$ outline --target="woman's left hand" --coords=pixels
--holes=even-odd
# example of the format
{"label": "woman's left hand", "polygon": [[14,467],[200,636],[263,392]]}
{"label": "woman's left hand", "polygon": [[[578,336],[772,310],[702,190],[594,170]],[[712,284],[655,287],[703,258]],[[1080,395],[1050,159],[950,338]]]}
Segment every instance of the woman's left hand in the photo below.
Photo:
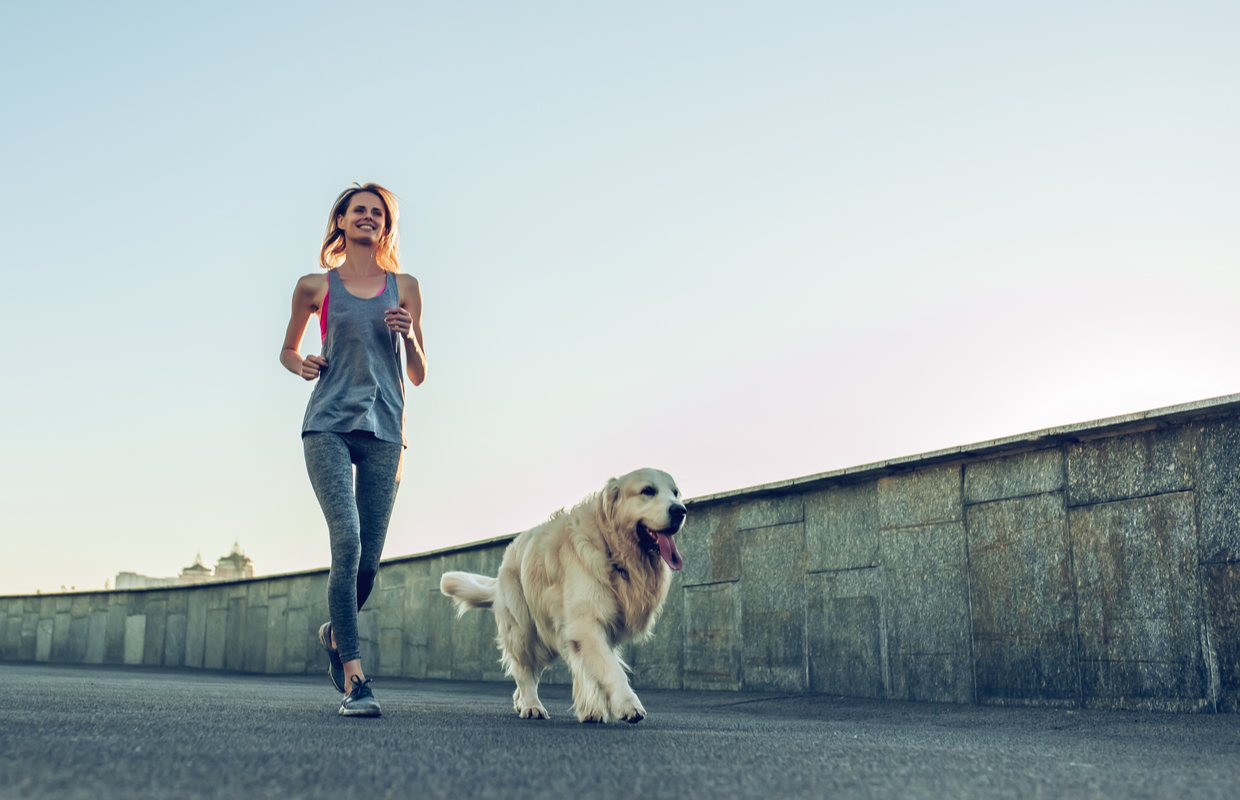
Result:
{"label": "woman's left hand", "polygon": [[407,338],[411,335],[412,321],[412,316],[406,309],[399,307],[385,310],[385,324],[392,330]]}

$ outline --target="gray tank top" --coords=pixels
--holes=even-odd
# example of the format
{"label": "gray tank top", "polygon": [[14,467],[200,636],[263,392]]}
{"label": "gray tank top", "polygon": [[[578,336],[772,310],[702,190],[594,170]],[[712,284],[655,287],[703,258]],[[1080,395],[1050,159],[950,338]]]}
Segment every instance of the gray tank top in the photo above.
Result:
{"label": "gray tank top", "polygon": [[399,294],[395,276],[389,273],[382,293],[372,298],[357,298],[346,289],[333,268],[328,271],[327,325],[322,351],[328,367],[320,373],[310,398],[303,423],[302,433],[368,431],[380,440],[404,445],[404,384],[401,360],[400,335],[388,328],[384,321],[384,311],[399,306]]}

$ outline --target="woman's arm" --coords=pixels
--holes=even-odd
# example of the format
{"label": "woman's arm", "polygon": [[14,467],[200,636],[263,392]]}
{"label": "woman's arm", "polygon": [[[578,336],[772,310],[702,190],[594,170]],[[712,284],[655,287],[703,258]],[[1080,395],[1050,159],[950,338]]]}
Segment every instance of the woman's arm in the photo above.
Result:
{"label": "woman's arm", "polygon": [[399,291],[400,307],[385,311],[385,320],[391,329],[401,334],[405,342],[406,370],[410,381],[416,386],[421,384],[426,378],[427,360],[423,343],[423,334],[421,326],[422,300],[419,283],[414,277],[402,274],[396,274]]}
{"label": "woman's arm", "polygon": [[303,358],[300,353],[300,345],[310,317],[319,310],[322,299],[321,295],[326,285],[325,275],[306,275],[299,280],[293,294],[292,311],[280,357],[281,364],[291,372],[299,375],[308,382],[317,378],[321,369],[326,367],[326,360],[316,355],[310,355]]}

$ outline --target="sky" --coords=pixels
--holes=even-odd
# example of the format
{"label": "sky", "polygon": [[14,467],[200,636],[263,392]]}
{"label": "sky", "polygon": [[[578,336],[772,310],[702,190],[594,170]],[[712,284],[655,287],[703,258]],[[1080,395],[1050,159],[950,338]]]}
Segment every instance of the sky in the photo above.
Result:
{"label": "sky", "polygon": [[306,476],[298,432],[311,387],[277,362],[296,280],[314,271],[332,199],[352,182],[379,181],[401,197],[402,267],[422,284],[428,380],[407,393],[408,451],[384,556],[399,556],[521,531],[634,467],[664,468],[690,497],[1240,391],[1236,320],[1240,289],[1239,6],[1233,2],[760,2],[496,3],[9,3],[1,6],[0,238],[5,250],[0,316],[7,334],[0,365],[0,594],[100,589],[120,571],[172,577],[199,553],[210,566],[237,541],[261,575],[327,566],[326,528]]}

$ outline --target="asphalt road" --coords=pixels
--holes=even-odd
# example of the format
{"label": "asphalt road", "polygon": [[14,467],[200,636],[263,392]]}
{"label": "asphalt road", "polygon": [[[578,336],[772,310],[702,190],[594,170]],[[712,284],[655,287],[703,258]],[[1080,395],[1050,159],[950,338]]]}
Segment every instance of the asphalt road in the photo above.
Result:
{"label": "asphalt road", "polygon": [[0,798],[331,798],[341,800],[384,798],[1021,798],[1234,798],[1240,795],[1240,715],[1187,715],[889,703],[815,696],[658,691],[639,692],[650,716],[640,724],[581,725],[570,715],[568,687],[543,687],[551,721],[520,721],[512,711],[509,685],[377,678],[372,685],[385,713],[380,719],[350,719],[337,716],[338,697],[325,677],[256,676],[183,670],[0,663]]}

